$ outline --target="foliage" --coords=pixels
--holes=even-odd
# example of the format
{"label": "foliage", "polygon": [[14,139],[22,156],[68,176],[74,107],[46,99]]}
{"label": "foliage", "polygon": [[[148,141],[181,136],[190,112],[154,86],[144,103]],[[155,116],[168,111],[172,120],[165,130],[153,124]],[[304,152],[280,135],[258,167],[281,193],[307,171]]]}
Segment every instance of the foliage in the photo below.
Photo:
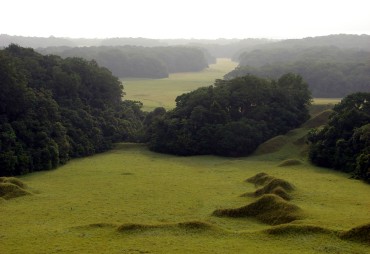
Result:
{"label": "foliage", "polygon": [[178,46],[168,47],[153,47],[131,46],[101,46],[99,47],[54,47],[38,50],[44,54],[56,54],[65,57],[81,57],[88,60],[94,59],[98,64],[107,68],[116,76],[121,77],[163,78],[168,77],[169,73],[179,72],[200,71],[208,67],[208,58],[211,63],[215,59],[210,57],[206,50],[193,47]]}
{"label": "foliage", "polygon": [[300,74],[308,83],[314,97],[336,98],[340,98],[354,92],[370,92],[370,78],[369,74],[370,62],[370,52],[356,49],[342,49],[334,47],[321,46],[323,47],[316,47],[304,48],[300,47],[286,48],[270,48],[246,52],[240,56],[240,65],[236,69],[225,76],[228,79],[248,74],[248,73],[270,78],[276,78],[287,72],[292,72]]}
{"label": "foliage", "polygon": [[263,79],[250,75],[230,80],[216,80],[214,86],[200,88],[194,91],[178,96],[176,100],[176,108],[157,118],[148,129],[147,138],[151,150],[182,155],[205,154],[213,154],[229,156],[240,156],[252,153],[259,144],[276,135],[284,133],[291,129],[299,126],[309,117],[307,107],[311,97],[306,85],[300,76],[293,74],[285,74],[278,81]]}
{"label": "foliage", "polygon": [[370,182],[370,93],[356,93],[348,96],[342,100],[339,104],[334,107],[334,112],[331,116],[328,123],[324,128],[312,130],[309,136],[309,140],[311,144],[309,156],[312,162],[317,165],[336,169],[342,171],[352,173],[355,178],[363,179]]}
{"label": "foliage", "polygon": [[43,56],[30,49],[22,48],[15,45],[11,45],[4,50],[0,51],[0,84],[2,93],[0,95],[0,175],[16,175],[34,171],[51,169],[67,162],[69,158],[89,155],[107,150],[113,142],[136,139],[137,130],[140,129],[143,115],[137,102],[122,101],[122,86],[119,80],[115,77],[105,68],[99,67],[96,62],[75,58],[62,59],[56,56]]}

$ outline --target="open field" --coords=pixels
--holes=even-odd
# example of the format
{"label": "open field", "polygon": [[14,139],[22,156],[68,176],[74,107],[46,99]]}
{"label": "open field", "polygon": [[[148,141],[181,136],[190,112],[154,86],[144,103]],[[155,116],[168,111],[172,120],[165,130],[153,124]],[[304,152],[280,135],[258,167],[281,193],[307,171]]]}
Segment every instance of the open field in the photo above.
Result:
{"label": "open field", "polygon": [[[111,151],[90,157],[74,160],[56,170],[30,174],[20,178],[33,194],[0,202],[0,239],[1,253],[228,253],[369,253],[370,246],[363,242],[344,240],[341,233],[354,227],[370,223],[370,186],[359,181],[349,179],[348,175],[310,165],[305,159],[305,146],[303,140],[307,129],[301,128],[267,142],[253,156],[245,158],[227,158],[210,156],[179,157],[149,152],[145,146],[138,144],[119,144]],[[232,218],[213,216],[215,209],[239,208],[257,201],[257,197],[242,194],[254,193],[258,185],[244,181],[260,172],[290,182],[294,187],[289,204],[299,207],[301,218],[286,224],[273,226],[251,217]]]}
{"label": "open field", "polygon": [[210,65],[210,67],[200,72],[191,72],[170,74],[169,78],[161,79],[126,79],[122,80],[124,85],[125,98],[131,100],[137,100],[143,102],[144,106],[144,110],[150,111],[157,107],[163,107],[167,109],[174,108],[175,106],[175,100],[177,96],[204,86],[213,85],[215,79],[222,79],[224,75],[232,70],[237,66],[237,62],[233,62],[229,59],[217,59],[217,63]]}

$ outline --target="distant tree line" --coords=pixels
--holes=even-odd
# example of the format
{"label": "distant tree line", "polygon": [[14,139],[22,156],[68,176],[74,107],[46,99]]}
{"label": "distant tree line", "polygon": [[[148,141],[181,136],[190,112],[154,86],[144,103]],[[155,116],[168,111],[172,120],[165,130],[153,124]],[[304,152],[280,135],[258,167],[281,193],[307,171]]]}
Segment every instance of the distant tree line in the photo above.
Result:
{"label": "distant tree line", "polygon": [[345,172],[350,173],[356,178],[362,179],[370,183],[370,93],[355,93],[346,97],[338,104],[333,108],[334,112],[331,116],[327,125],[322,128],[312,130],[308,137],[311,144],[309,154],[310,159],[315,165],[332,168]]}
{"label": "distant tree line", "polygon": [[43,54],[56,54],[64,58],[69,57],[80,57],[89,60],[95,60],[98,64],[107,68],[112,71],[113,75],[120,77],[156,78],[164,78],[168,77],[170,73],[181,72],[193,72],[200,71],[208,67],[208,63],[215,63],[215,58],[210,55],[206,50],[200,48],[179,46],[167,47],[153,47],[131,46],[101,46],[99,47],[53,47],[37,50]]}
{"label": "distant tree line", "polygon": [[151,119],[146,123],[147,127],[146,139],[151,150],[159,152],[181,155],[211,154],[227,156],[241,156],[250,154],[263,142],[277,135],[285,133],[290,130],[299,126],[309,118],[307,106],[310,104],[311,96],[306,84],[299,75],[291,74],[285,74],[276,81],[249,75],[229,80],[217,80],[213,86],[200,88],[196,90],[176,97],[176,108],[167,112],[162,108],[158,108],[147,116]]}
{"label": "distant tree line", "polygon": [[65,163],[71,158],[85,156],[104,151],[112,147],[112,142],[125,141],[137,141],[144,115],[140,109],[141,104],[136,102],[122,100],[122,86],[118,78],[114,77],[108,69],[99,67],[95,61],[89,61],[78,58],[71,58],[63,59],[55,55],[43,56],[28,48],[22,48],[16,45],[11,45],[0,52],[0,175],[16,175],[41,170],[51,169]]}
{"label": "distant tree line", "polygon": [[273,48],[257,50],[243,53],[240,57],[240,63],[237,68],[225,76],[226,79],[230,79],[248,74],[252,74],[269,78],[276,78],[285,73],[290,72],[300,74],[307,82],[314,97],[322,97],[341,98],[349,94],[356,92],[370,92],[370,77],[369,73],[370,67],[370,51],[354,49],[342,49],[335,47],[321,46],[323,47],[316,47],[304,48],[300,47],[286,48]]}
{"label": "distant tree line", "polygon": [[12,43],[18,44],[22,46],[36,48],[58,47],[65,46],[71,47],[128,46],[156,47],[179,46],[198,47],[207,51],[212,57],[223,58],[233,58],[237,63],[241,54],[255,50],[286,49],[297,48],[304,48],[330,46],[334,46],[343,49],[352,49],[370,51],[370,35],[358,35],[342,34],[323,36],[311,37],[300,39],[275,40],[259,38],[231,39],[225,39],[223,38],[211,40],[199,39],[161,39],[139,38],[127,38],[123,37],[117,38],[98,39],[80,38],[59,38],[51,36],[46,38],[44,37],[35,37],[13,36],[2,34],[0,36],[0,47],[5,47]]}

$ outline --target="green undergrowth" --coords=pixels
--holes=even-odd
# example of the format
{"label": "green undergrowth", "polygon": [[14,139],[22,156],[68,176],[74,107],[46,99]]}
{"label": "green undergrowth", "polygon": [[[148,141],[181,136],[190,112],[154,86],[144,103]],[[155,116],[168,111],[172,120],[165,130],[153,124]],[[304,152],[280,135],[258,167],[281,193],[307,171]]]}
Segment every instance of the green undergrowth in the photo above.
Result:
{"label": "green undergrowth", "polygon": [[[309,164],[302,152],[305,144],[297,141],[306,135],[308,128],[300,128],[284,135],[284,142],[275,151],[242,158],[227,158],[212,156],[180,157],[150,152],[145,145],[127,143],[117,144],[113,150],[89,157],[74,160],[55,170],[33,173],[17,178],[26,186],[32,186],[33,194],[10,199],[0,198],[0,239],[1,253],[195,253],[368,253],[370,186],[360,181],[351,179],[349,175]],[[255,216],[228,217],[212,215],[215,210],[236,209],[249,206],[249,213],[255,212]],[[276,225],[276,209],[269,210],[265,207],[281,207],[281,216],[298,215],[297,220],[285,220],[284,224]],[[285,199],[272,191],[276,189],[289,195],[291,199]],[[280,166],[285,160],[297,160],[301,162]],[[275,186],[274,182],[285,182]]]}

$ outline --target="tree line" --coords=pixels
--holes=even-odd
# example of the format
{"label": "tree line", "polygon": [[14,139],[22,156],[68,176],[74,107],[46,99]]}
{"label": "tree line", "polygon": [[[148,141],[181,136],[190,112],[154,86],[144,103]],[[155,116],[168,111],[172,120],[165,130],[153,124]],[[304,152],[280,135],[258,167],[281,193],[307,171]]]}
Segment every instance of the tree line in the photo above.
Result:
{"label": "tree line", "polygon": [[334,111],[329,120],[328,124],[322,128],[312,130],[309,135],[309,140],[311,143],[309,154],[310,161],[319,166],[327,167],[352,174],[354,178],[362,179],[370,183],[370,93],[355,93],[346,97],[338,104],[334,107]]}
{"label": "tree line", "polygon": [[104,151],[111,148],[114,142],[123,141],[137,141],[144,115],[140,108],[142,104],[132,101],[122,100],[123,92],[121,83],[108,69],[101,67],[94,61],[89,61],[79,58],[62,58],[54,55],[44,56],[37,53],[31,48],[22,48],[16,45],[11,45],[0,52],[0,175],[17,175],[35,171],[51,169],[65,163],[71,158],[85,156]]}
{"label": "tree line", "polygon": [[300,74],[308,83],[314,97],[341,98],[349,94],[356,92],[370,92],[370,77],[369,73],[370,65],[370,51],[354,49],[343,49],[332,46],[322,46],[305,48],[300,47],[286,48],[273,48],[257,50],[243,53],[240,57],[240,63],[237,68],[225,76],[226,79],[230,79],[248,74],[252,74],[269,78],[276,78],[285,73],[290,72]]}
{"label": "tree line", "polygon": [[180,46],[166,47],[121,46],[100,46],[98,47],[53,47],[38,49],[38,52],[45,54],[55,54],[64,58],[69,57],[80,57],[89,60],[94,59],[98,64],[107,68],[112,71],[113,75],[123,78],[126,77],[149,78],[164,78],[168,77],[170,73],[181,72],[196,72],[208,68],[208,64],[215,62],[215,58],[210,55],[206,50],[200,48]]}

